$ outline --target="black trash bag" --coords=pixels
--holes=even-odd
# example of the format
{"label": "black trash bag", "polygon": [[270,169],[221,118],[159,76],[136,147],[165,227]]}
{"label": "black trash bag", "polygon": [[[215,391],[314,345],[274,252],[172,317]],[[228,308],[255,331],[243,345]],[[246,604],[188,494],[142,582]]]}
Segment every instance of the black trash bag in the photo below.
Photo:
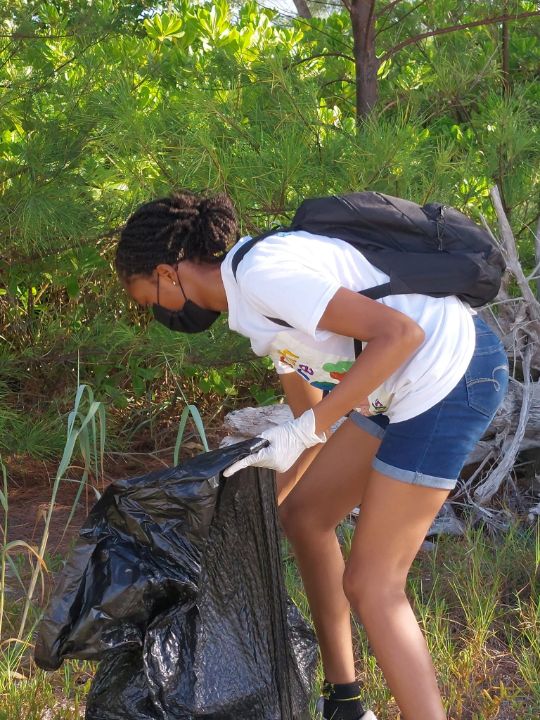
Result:
{"label": "black trash bag", "polygon": [[39,627],[35,650],[35,662],[44,669],[57,669],[65,658],[101,660],[87,699],[86,720],[234,720],[295,720],[305,717],[317,658],[317,646],[313,632],[285,593],[272,472],[259,468],[248,468],[224,480],[220,471],[260,447],[260,440],[255,439],[197,456],[180,466],[111,484],[93,508],[79,533],[80,537],[57,582],[52,598]]}

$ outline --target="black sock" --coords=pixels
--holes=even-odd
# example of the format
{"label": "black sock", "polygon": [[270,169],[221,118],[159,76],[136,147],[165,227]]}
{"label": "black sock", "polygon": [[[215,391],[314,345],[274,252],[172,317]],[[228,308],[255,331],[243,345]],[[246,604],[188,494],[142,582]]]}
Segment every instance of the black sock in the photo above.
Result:
{"label": "black sock", "polygon": [[325,681],[323,686],[324,706],[324,716],[325,720],[359,720],[365,711],[360,701],[360,686],[358,682],[354,682],[345,684],[335,684]]}

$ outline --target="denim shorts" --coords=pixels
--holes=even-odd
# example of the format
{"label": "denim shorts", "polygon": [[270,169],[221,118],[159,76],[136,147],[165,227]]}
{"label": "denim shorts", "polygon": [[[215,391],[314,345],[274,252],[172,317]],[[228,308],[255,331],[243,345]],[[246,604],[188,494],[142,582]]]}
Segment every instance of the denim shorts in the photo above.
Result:
{"label": "denim shorts", "polygon": [[415,417],[401,422],[391,423],[386,415],[365,416],[354,410],[348,416],[355,424],[373,436],[381,438],[382,442],[373,461],[373,468],[387,476],[408,483],[446,490],[453,489],[467,458],[487,429],[504,398],[508,384],[508,360],[501,341],[478,315],[474,319],[476,330],[476,344],[474,353],[466,372],[457,385],[445,398],[426,411]]}

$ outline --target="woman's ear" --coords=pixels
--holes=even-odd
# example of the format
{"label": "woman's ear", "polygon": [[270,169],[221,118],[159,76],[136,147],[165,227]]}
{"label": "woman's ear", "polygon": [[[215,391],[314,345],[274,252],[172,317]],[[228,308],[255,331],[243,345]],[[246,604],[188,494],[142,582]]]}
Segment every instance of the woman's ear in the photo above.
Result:
{"label": "woman's ear", "polygon": [[159,278],[160,282],[169,281],[173,285],[177,285],[177,277],[176,270],[173,266],[163,263],[156,266],[156,272]]}

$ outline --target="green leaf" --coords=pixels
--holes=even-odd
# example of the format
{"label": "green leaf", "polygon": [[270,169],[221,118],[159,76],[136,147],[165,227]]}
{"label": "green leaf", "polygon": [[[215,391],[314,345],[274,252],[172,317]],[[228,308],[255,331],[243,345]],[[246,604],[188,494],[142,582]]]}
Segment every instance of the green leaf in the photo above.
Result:
{"label": "green leaf", "polygon": [[145,19],[143,24],[149,37],[160,42],[170,39],[176,38],[180,38],[185,34],[181,30],[183,23],[181,16],[174,16],[167,13],[161,13]]}
{"label": "green leaf", "polygon": [[204,448],[205,452],[209,452],[209,447],[207,441],[203,422],[197,407],[193,405],[189,405],[184,408],[181,417],[174,449],[173,458],[173,465],[178,465],[181,446],[188,418],[189,418],[190,413],[192,417]]}

